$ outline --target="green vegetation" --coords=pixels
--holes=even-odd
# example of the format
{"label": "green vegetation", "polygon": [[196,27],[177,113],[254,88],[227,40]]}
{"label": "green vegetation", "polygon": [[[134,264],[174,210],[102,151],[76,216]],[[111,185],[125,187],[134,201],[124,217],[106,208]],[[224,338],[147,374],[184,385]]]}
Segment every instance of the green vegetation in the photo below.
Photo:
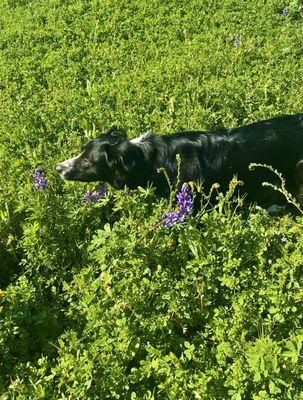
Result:
{"label": "green vegetation", "polygon": [[[303,217],[269,217],[265,210],[254,208],[242,213],[241,202],[221,195],[218,208],[167,229],[156,227],[169,205],[154,197],[152,190],[136,190],[127,195],[112,190],[103,202],[83,203],[83,194],[95,185],[63,183],[54,170],[56,163],[77,153],[84,142],[114,124],[123,126],[132,138],[150,129],[157,133],[169,133],[186,128],[203,130],[234,126],[287,113],[302,112],[303,86],[303,8],[298,0],[284,1],[164,0],[2,0],[0,6],[0,83],[1,99],[0,134],[0,399],[71,399],[168,399],[297,400],[303,398],[303,276]],[[48,190],[35,190],[32,176],[36,167],[46,171]]]}

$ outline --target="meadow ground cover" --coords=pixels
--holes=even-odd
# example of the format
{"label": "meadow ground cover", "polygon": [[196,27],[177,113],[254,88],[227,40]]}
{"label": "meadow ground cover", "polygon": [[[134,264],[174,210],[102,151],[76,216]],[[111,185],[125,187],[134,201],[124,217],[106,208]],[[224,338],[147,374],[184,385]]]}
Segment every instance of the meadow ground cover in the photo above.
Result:
{"label": "meadow ground cover", "polygon": [[123,126],[132,138],[151,128],[155,133],[168,133],[188,128],[202,130],[234,126],[287,113],[302,112],[303,86],[303,9],[299,1],[271,1],[193,0],[189,1],[41,0],[2,0],[0,6],[0,80],[1,102],[0,125],[0,399],[246,399],[303,399],[302,345],[303,341],[303,218],[287,215],[274,219],[261,209],[242,210],[241,199],[231,199],[235,181],[226,196],[220,195],[217,208],[193,218],[190,214],[189,189],[178,197],[179,207],[184,207],[184,222],[169,224],[181,216],[163,201],[154,197],[152,189],[122,193],[91,185],[61,182],[54,168],[58,162],[75,154],[84,142],[114,124]]}

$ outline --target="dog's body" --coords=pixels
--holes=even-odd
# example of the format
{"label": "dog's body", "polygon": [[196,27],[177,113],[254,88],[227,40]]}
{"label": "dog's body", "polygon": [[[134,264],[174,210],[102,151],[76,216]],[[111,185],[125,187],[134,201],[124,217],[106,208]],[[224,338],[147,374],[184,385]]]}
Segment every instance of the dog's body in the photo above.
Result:
{"label": "dog's body", "polygon": [[303,113],[298,115],[286,116],[258,122],[239,128],[228,130],[221,130],[213,133],[189,131],[168,135],[153,135],[149,132],[136,139],[128,140],[126,135],[116,129],[112,129],[98,138],[88,142],[80,156],[64,161],[56,167],[58,171],[64,179],[83,181],[104,181],[119,189],[123,189],[125,185],[132,189],[140,186],[145,187],[149,184],[153,184],[158,194],[166,197],[169,193],[169,187],[164,174],[157,171],[164,167],[173,184],[177,180],[177,153],[181,158],[181,170],[180,183],[192,181],[202,181],[206,192],[213,183],[219,183],[222,190],[226,190],[231,179],[237,174],[238,179],[244,182],[243,190],[251,200],[259,190],[263,181],[272,181],[274,173],[260,167],[254,171],[249,170],[250,163],[260,163],[269,165],[281,172],[285,179],[289,191],[294,194],[301,203],[303,199]]}

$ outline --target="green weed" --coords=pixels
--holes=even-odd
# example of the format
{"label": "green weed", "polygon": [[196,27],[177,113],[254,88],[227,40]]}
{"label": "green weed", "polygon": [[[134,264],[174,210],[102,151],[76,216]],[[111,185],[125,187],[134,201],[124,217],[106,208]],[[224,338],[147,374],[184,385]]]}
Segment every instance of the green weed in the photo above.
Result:
{"label": "green weed", "polygon": [[[61,182],[53,168],[59,161],[77,154],[83,143],[114,124],[123,126],[132,138],[151,128],[155,133],[169,133],[184,129],[203,130],[234,126],[287,113],[302,112],[303,80],[302,7],[298,1],[236,2],[229,0],[153,1],[63,0],[3,0],[0,5],[0,290],[0,399],[170,399],[295,400],[303,397],[302,339],[303,315],[302,303],[303,217],[271,217],[262,209],[243,210],[242,199],[234,195],[239,183],[235,179],[225,195],[215,184],[211,194],[203,193],[203,185],[196,187],[207,209],[166,230],[160,218],[173,205],[155,197],[152,188],[133,190],[129,195],[111,190],[105,199],[97,203],[83,201],[83,194],[94,185]],[[32,175],[36,167],[46,172],[48,190],[36,191]],[[210,198],[218,196],[218,206],[210,207]]]}

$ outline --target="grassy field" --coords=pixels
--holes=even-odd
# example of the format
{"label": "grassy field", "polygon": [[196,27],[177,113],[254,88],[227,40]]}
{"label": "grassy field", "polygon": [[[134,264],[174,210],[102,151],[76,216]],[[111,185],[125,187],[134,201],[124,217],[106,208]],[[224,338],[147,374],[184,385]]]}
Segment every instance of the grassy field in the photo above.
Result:
{"label": "grassy field", "polygon": [[[119,399],[292,400],[303,399],[303,367],[302,358],[303,328],[303,219],[299,216],[270,217],[265,210],[256,208],[243,212],[239,201],[221,196],[217,208],[168,229],[156,227],[169,206],[153,196],[152,190],[135,190],[128,195],[112,190],[101,202],[83,202],[83,195],[95,185],[62,183],[54,169],[57,163],[76,154],[86,141],[115,124],[125,128],[130,138],[150,129],[157,133],[170,133],[184,129],[211,130],[222,127],[231,127],[279,115],[302,112],[303,86],[303,7],[299,1],[171,0],[77,0],[1,0],[0,8],[0,303],[0,400]],[[47,178],[47,190],[35,190],[33,175],[35,168],[43,169]]]}

